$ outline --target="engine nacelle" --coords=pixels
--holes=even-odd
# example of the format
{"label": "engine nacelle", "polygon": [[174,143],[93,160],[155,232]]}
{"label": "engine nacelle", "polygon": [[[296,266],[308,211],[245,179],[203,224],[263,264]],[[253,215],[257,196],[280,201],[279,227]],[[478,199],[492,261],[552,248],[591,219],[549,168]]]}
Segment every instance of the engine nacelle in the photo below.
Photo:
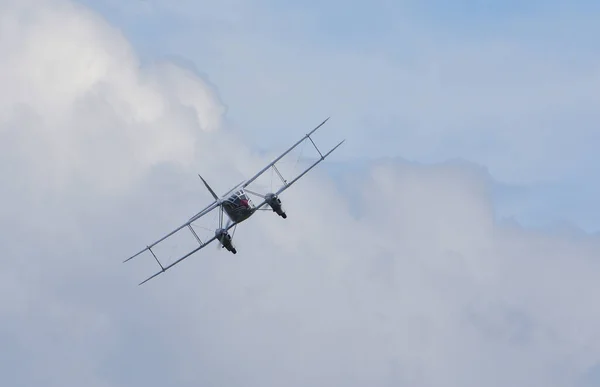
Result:
{"label": "engine nacelle", "polygon": [[226,249],[234,254],[238,253],[232,243],[232,239],[231,235],[225,230],[220,228],[215,231],[215,235],[218,241],[221,243],[222,247],[226,248]]}
{"label": "engine nacelle", "polygon": [[270,193],[266,195],[265,196],[265,200],[267,203],[272,209],[275,212],[284,219],[288,217],[283,209],[281,200],[274,193]]}

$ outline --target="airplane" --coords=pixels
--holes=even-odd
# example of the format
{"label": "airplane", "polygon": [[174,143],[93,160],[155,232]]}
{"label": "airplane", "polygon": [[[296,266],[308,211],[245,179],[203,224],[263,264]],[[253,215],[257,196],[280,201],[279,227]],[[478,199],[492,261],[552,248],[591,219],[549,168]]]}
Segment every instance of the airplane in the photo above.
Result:
{"label": "airplane", "polygon": [[[287,215],[283,208],[281,200],[279,196],[293,184],[322,161],[346,141],[341,141],[324,155],[319,149],[311,137],[316,131],[328,121],[329,117],[250,178],[239,183],[222,196],[218,196],[202,176],[198,174],[203,183],[215,200],[205,208],[193,216],[185,223],[124,261],[128,262],[146,251],[150,252],[160,267],[160,271],[138,284],[141,285],[166,271],[216,240],[220,245],[231,253],[236,254],[237,250],[233,244],[233,235],[229,234],[230,229],[235,227],[248,219],[259,210],[270,210],[286,220]],[[163,266],[152,248],[185,227],[189,229],[198,243],[197,247],[169,265]],[[320,156],[317,160],[290,181],[285,180],[277,168],[276,163],[308,138]],[[218,208],[219,214],[219,225],[214,234],[209,240],[202,241],[192,227],[192,223]],[[270,169],[274,169],[284,185],[276,191],[262,194],[246,188],[252,183]],[[248,194],[261,198],[260,204],[254,205]],[[223,226],[224,214],[228,217],[227,223]]]}

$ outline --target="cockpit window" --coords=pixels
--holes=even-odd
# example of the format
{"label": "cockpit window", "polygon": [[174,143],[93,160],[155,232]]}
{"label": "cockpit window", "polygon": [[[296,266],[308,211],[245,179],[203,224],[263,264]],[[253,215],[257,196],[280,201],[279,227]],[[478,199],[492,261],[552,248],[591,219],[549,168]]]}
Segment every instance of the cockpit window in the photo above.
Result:
{"label": "cockpit window", "polygon": [[228,201],[236,206],[249,207],[254,207],[254,205],[245,191],[241,190],[239,190],[233,193],[232,193],[228,200]]}

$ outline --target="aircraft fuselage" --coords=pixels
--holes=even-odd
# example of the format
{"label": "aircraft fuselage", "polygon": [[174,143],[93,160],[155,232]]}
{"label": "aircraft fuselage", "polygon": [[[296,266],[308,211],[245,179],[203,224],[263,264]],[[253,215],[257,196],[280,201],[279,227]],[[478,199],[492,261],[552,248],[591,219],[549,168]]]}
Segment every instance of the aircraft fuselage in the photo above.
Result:
{"label": "aircraft fuselage", "polygon": [[222,203],[223,209],[234,223],[239,223],[247,219],[255,213],[257,209],[248,196],[243,190],[238,190],[232,194],[225,200]]}

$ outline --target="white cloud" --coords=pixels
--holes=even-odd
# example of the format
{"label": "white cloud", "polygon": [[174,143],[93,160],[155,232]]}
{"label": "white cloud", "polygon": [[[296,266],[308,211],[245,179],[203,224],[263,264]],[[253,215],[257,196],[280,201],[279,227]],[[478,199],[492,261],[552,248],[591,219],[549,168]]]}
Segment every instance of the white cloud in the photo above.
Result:
{"label": "white cloud", "polygon": [[[0,90],[0,169],[5,179],[1,189],[0,245],[4,248],[0,285],[1,340],[17,368],[8,363],[2,374],[7,385],[81,386],[160,385],[278,385],[545,386],[575,385],[583,373],[599,361],[600,344],[596,332],[600,317],[595,311],[599,242],[594,236],[562,234],[550,235],[495,223],[487,189],[487,175],[463,166],[444,165],[425,167],[388,163],[348,178],[361,194],[351,201],[318,168],[283,197],[289,216],[287,220],[262,212],[235,231],[240,251],[236,256],[209,248],[139,289],[142,262],[120,265],[121,260],[192,214],[208,197],[194,175],[198,168],[220,192],[237,182],[240,172],[248,174],[264,161],[237,142],[232,134],[220,129],[222,107],[210,89],[190,72],[167,63],[141,68],[127,41],[96,16],[62,1],[40,3],[13,3],[0,9],[3,29],[0,40],[0,69],[9,86]],[[351,216],[350,205],[363,209],[360,217]]]}
{"label": "white cloud", "polygon": [[363,185],[365,200],[353,203],[369,211],[359,220],[348,215],[347,201],[316,174],[289,192],[285,199],[290,216],[286,221],[262,213],[239,229],[236,234],[241,248],[237,256],[215,254],[210,248],[150,285],[143,291],[164,294],[163,304],[155,304],[162,316],[171,314],[184,338],[172,355],[191,380],[250,385],[360,384],[438,386],[520,385],[537,386],[576,385],[580,373],[598,361],[600,347],[595,334],[599,315],[593,312],[599,240],[588,236],[548,235],[496,224],[486,192],[485,175],[458,166],[418,167],[389,164],[376,167],[366,176],[357,176],[354,181]]}
{"label": "white cloud", "polygon": [[89,184],[95,189],[115,189],[153,165],[164,161],[190,165],[195,159],[196,141],[201,131],[210,131],[219,126],[224,109],[210,88],[188,71],[173,68],[170,64],[156,64],[142,68],[128,42],[114,29],[96,15],[70,2],[44,2],[37,10],[31,3],[10,3],[4,6],[0,48],[3,54],[0,64],[0,77],[5,91],[0,102],[1,135],[22,151],[39,155],[38,159],[28,158],[27,163],[51,184],[63,186],[68,183]]}

